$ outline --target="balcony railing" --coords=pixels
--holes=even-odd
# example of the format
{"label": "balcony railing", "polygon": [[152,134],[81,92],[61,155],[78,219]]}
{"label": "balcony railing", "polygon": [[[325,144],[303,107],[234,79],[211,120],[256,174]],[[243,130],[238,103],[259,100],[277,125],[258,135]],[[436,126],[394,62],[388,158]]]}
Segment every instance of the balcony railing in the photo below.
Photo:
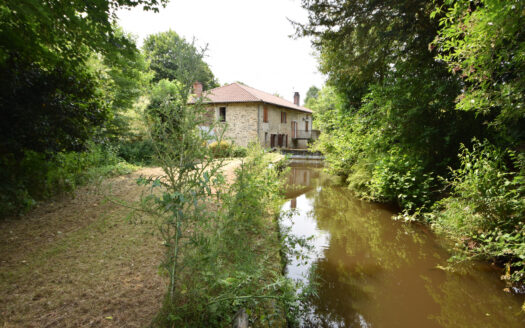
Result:
{"label": "balcony railing", "polygon": [[292,139],[310,139],[314,140],[318,139],[320,132],[319,130],[314,130],[308,129],[310,130],[300,130],[292,131]]}

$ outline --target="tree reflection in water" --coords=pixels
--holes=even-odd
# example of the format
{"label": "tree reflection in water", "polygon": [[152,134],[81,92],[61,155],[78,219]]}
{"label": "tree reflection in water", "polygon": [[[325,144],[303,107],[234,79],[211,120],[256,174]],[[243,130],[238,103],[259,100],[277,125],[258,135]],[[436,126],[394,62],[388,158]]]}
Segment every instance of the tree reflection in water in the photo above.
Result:
{"label": "tree reflection in water", "polygon": [[288,268],[292,276],[301,273],[318,284],[318,297],[309,298],[305,305],[311,314],[304,319],[304,327],[513,327],[525,327],[525,316],[519,311],[525,297],[506,294],[502,291],[503,285],[495,272],[486,264],[472,263],[468,269],[457,272],[447,272],[436,268],[446,265],[449,255],[432,233],[422,226],[405,224],[391,220],[392,212],[386,207],[356,199],[348,189],[336,185],[331,177],[316,169],[305,167],[292,167],[288,182],[291,187],[287,193],[290,200],[284,207],[296,207],[296,212],[292,218],[301,234],[317,234],[325,239],[316,244],[317,254],[312,267],[302,268],[292,268],[296,263],[291,261]]}

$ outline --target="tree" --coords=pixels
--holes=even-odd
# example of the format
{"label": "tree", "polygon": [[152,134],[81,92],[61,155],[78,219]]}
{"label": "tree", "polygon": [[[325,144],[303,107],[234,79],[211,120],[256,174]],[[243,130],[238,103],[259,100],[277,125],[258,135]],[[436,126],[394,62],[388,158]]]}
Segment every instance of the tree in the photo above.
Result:
{"label": "tree", "polygon": [[445,13],[439,20],[442,27],[430,48],[438,51],[437,57],[447,63],[450,71],[454,74],[461,77],[465,85],[457,100],[456,108],[460,110],[472,111],[484,116],[502,134],[507,135],[506,142],[512,142],[525,139],[525,132],[523,128],[525,124],[525,58],[522,53],[525,46],[525,32],[523,26],[523,20],[525,5],[523,1],[478,0],[474,1],[462,0],[458,1],[446,1],[442,6],[438,6],[432,15],[436,16]]}
{"label": "tree", "polygon": [[[471,113],[454,111],[455,99],[459,93],[461,82],[459,78],[449,73],[445,64],[436,60],[428,50],[428,44],[433,41],[439,28],[437,22],[431,20],[430,15],[434,7],[434,2],[429,0],[397,0],[381,1],[361,0],[355,1],[303,0],[302,4],[309,12],[308,24],[296,24],[298,36],[312,36],[320,55],[321,70],[328,75],[328,84],[334,87],[341,98],[341,104],[325,111],[316,117],[316,123],[326,137],[321,137],[318,147],[323,151],[337,173],[347,176],[349,184],[362,191],[364,195],[383,201],[396,202],[402,206],[412,208],[427,202],[429,198],[422,185],[434,189],[436,185],[427,183],[426,177],[433,174],[446,174],[449,166],[457,164],[456,154],[461,142],[468,144],[472,136],[479,133],[481,124]],[[406,196],[419,200],[416,205],[407,200]],[[407,163],[414,169],[410,172],[406,170]]]}
{"label": "tree", "polygon": [[52,176],[63,175],[61,166],[78,161],[75,169],[80,170],[87,167],[81,162],[86,160],[86,155],[68,152],[86,151],[89,142],[105,140],[117,126],[123,126],[119,120],[119,113],[135,99],[138,93],[144,61],[140,57],[134,41],[116,28],[116,10],[142,5],[145,10],[157,11],[168,0],[95,0],[91,1],[75,0],[66,1],[54,0],[8,0],[0,3],[0,105],[0,170],[2,174],[0,187],[1,211],[10,214],[30,207],[34,200],[41,198],[58,183]]}
{"label": "tree", "polygon": [[172,81],[176,80],[181,82],[185,85],[190,85],[197,80],[203,84],[204,89],[209,89],[219,86],[207,63],[203,61],[205,49],[198,50],[193,42],[189,43],[185,39],[180,37],[176,32],[171,30],[148,36],[144,42],[143,50],[146,57],[150,64],[151,68],[155,73],[154,82],[164,79]]}
{"label": "tree", "polygon": [[367,93],[369,84],[382,81],[393,68],[396,63],[408,60],[421,60],[432,61],[432,56],[428,55],[427,47],[437,33],[438,26],[430,21],[429,15],[433,8],[433,0],[390,0],[384,1],[362,0],[348,0],[335,2],[330,0],[302,0],[302,5],[308,12],[308,24],[295,24],[298,36],[312,36],[314,46],[320,51],[320,70],[328,75],[329,83],[346,93],[351,106],[359,106],[363,97]]}
{"label": "tree", "polygon": [[169,0],[95,0],[91,1],[75,0],[68,1],[52,0],[9,0],[0,5],[0,65],[11,65],[16,62],[37,63],[42,66],[53,66],[64,61],[71,62],[84,62],[89,56],[88,49],[107,56],[118,54],[128,54],[134,51],[135,45],[121,34],[116,33],[114,26],[117,19],[116,10],[142,6],[145,11],[158,11],[159,7],[164,6]]}
{"label": "tree", "polygon": [[[104,102],[109,105],[110,116],[107,122],[98,130],[98,136],[115,140],[126,136],[130,129],[129,127],[130,123],[127,115],[138,98],[145,93],[145,89],[153,77],[153,73],[150,69],[142,53],[137,50],[128,56],[120,54],[110,57],[105,57],[100,55],[94,54],[88,62],[88,66],[93,70],[97,77],[101,82],[101,93],[104,98]],[[130,40],[131,43],[135,42],[131,35],[126,35],[119,27],[116,32],[117,35],[122,35]]]}
{"label": "tree", "polygon": [[314,100],[315,100],[318,98],[319,92],[320,91],[317,87],[313,86],[312,86],[308,89],[304,102],[306,107],[311,108],[311,105],[309,105],[309,101]]}
{"label": "tree", "polygon": [[89,2],[78,0],[66,1],[48,0],[42,1],[24,0],[20,1],[8,1],[0,5],[0,82],[2,86],[0,93],[0,110],[2,114],[0,154],[12,153],[19,157],[27,150],[51,153],[64,150],[80,150],[95,131],[111,118],[111,104],[108,104],[99,74],[88,65],[88,61],[95,56],[100,56],[111,68],[123,67],[123,61],[128,60],[128,64],[136,59],[137,49],[133,41],[115,28],[115,11],[120,8],[130,8],[142,4],[144,9],[155,11],[168,0],[98,0]]}
{"label": "tree", "polygon": [[0,123],[0,150],[2,154],[12,153],[19,157],[23,155],[24,150],[33,150],[39,152],[55,152],[65,150],[82,150],[83,142],[89,138],[94,131],[94,127],[99,126],[105,122],[109,115],[108,108],[99,94],[100,83],[83,64],[75,67],[65,64],[46,70],[35,64],[28,65],[14,65],[1,71],[0,83],[5,87],[0,89],[0,105],[2,116]]}

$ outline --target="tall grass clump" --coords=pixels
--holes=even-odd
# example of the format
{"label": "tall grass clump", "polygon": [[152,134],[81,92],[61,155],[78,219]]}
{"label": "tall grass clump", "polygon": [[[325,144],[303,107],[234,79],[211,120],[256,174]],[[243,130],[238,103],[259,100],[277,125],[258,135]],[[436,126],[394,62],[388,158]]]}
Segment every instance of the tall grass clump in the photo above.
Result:
{"label": "tall grass clump", "polygon": [[524,280],[525,274],[525,156],[508,150],[503,150],[485,141],[486,142],[475,142],[471,150],[463,146],[459,155],[461,166],[452,172],[454,177],[450,182],[451,194],[437,203],[434,211],[430,216],[433,225],[438,231],[448,234],[457,240],[457,246],[461,251],[461,255],[456,259],[469,258],[493,259],[507,268],[503,278],[510,282]]}
{"label": "tall grass clump", "polygon": [[216,157],[213,148],[206,146],[213,142],[221,144],[224,127],[207,120],[205,108],[199,103],[187,105],[188,89],[178,82],[162,80],[152,89],[151,102],[147,111],[147,119],[156,154],[156,159],[164,171],[164,176],[139,179],[140,183],[149,184],[153,191],[142,199],[143,209],[153,215],[166,247],[162,270],[169,278],[169,285],[162,309],[154,322],[155,327],[220,327],[230,325],[236,313],[242,310],[249,314],[252,326],[284,326],[286,304],[293,303],[295,296],[293,285],[282,277],[279,255],[279,241],[275,224],[271,223],[277,209],[276,205],[279,200],[279,179],[264,160],[262,149],[252,150],[250,157],[244,161],[236,172],[236,181],[229,186],[222,172],[225,163],[224,159]]}

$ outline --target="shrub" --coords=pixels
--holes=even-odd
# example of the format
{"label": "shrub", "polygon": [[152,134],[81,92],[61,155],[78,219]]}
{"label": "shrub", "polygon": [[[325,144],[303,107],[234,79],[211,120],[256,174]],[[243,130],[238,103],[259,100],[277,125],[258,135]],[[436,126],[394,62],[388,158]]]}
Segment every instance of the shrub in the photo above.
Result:
{"label": "shrub", "polygon": [[414,159],[414,157],[403,153],[399,150],[394,148],[378,161],[373,170],[373,176],[370,184],[372,196],[377,199],[397,203],[402,210],[412,211],[419,207],[423,207],[431,205],[432,192],[433,188],[434,180],[430,173],[426,173],[425,168],[421,160]]}
{"label": "shrub", "polygon": [[453,178],[450,182],[451,195],[437,203],[431,216],[434,228],[455,238],[458,242],[458,246],[464,256],[493,259],[506,265],[508,269],[504,278],[515,281],[524,280],[525,242],[525,226],[523,221],[525,217],[525,158],[523,154],[518,155],[511,151],[500,149],[486,142],[475,142],[472,151],[463,146],[459,155],[461,166],[453,172]]}
{"label": "shrub", "polygon": [[232,151],[232,145],[228,142],[224,141],[220,141],[220,142],[215,141],[211,143],[210,143],[208,147],[209,147],[214,157],[219,158],[229,157]]}
{"label": "shrub", "polygon": [[0,163],[0,177],[3,182],[0,186],[0,216],[19,214],[28,210],[39,200],[43,200],[63,192],[73,191],[77,186],[101,176],[129,173],[136,168],[121,160],[117,155],[114,147],[90,143],[84,152],[61,152],[49,155],[32,151],[25,151],[22,159],[18,161],[12,156],[5,156]]}
{"label": "shrub", "polygon": [[248,154],[248,149],[245,147],[234,145],[231,147],[233,148],[231,154],[232,157],[246,157]]}
{"label": "shrub", "polygon": [[118,144],[118,156],[120,157],[129,163],[140,165],[152,165],[154,162],[155,151],[153,143],[150,139],[144,139],[142,140],[131,140],[123,141]]}

